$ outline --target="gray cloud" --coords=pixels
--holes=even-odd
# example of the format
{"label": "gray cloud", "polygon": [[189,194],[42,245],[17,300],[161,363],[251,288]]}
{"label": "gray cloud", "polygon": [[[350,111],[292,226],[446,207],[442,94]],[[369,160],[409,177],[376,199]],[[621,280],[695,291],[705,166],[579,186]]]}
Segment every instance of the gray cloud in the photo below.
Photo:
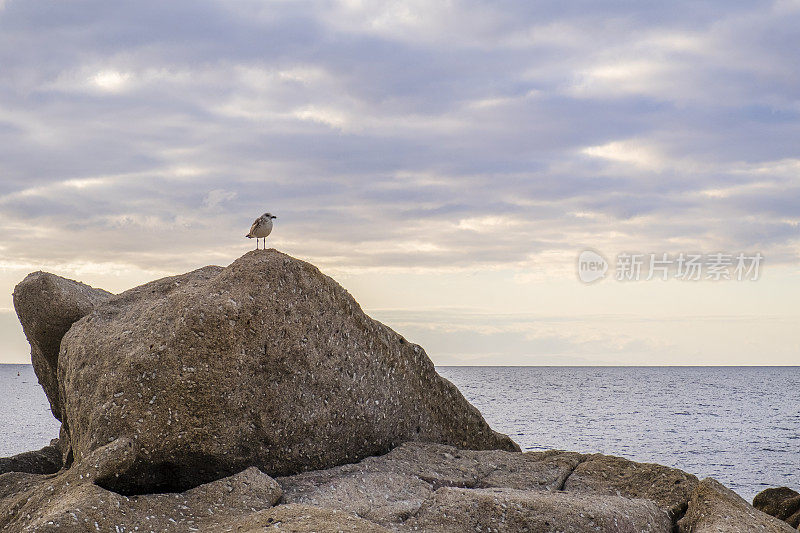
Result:
{"label": "gray cloud", "polygon": [[0,244],[5,261],[117,261],[147,269],[193,264],[201,256],[250,245],[240,238],[253,218],[267,209],[278,214],[277,245],[340,268],[423,266],[429,268],[517,266],[559,257],[570,263],[578,246],[674,251],[675,243],[701,250],[758,248],[785,262],[797,262],[798,86],[797,62],[799,6],[788,1],[756,6],[748,2],[685,2],[665,4],[525,2],[383,3],[142,2],[112,6],[102,2],[51,3],[11,0],[0,11]]}

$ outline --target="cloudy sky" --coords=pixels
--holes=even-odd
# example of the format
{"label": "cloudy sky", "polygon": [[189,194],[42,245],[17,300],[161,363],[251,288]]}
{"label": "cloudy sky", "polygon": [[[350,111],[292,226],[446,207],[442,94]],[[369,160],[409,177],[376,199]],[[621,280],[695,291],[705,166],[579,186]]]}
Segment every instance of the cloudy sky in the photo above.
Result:
{"label": "cloudy sky", "polygon": [[[267,210],[279,215],[271,243],[277,249],[313,262],[348,288],[368,312],[424,346],[437,364],[797,364],[800,360],[800,93],[800,1],[442,1],[139,1],[135,2],[0,0],[0,362],[28,362],[28,349],[13,311],[11,291],[28,272],[43,269],[114,291],[209,264],[227,265],[254,245],[242,237],[253,218]],[[765,260],[758,281],[603,281],[587,286],[576,277],[576,256],[588,247],[613,260],[619,252],[763,253]]]}

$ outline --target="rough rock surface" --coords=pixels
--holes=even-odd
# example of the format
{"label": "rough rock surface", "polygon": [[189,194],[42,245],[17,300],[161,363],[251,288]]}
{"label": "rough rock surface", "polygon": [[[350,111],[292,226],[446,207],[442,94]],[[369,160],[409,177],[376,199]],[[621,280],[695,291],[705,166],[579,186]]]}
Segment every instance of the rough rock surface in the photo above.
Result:
{"label": "rough rock surface", "polygon": [[277,478],[284,491],[283,502],[310,505],[332,509],[342,509],[387,527],[397,524],[416,514],[425,500],[431,498],[436,490],[443,487],[480,488],[499,487],[526,490],[551,491],[560,489],[565,479],[580,461],[580,454],[559,451],[516,453],[497,451],[463,450],[444,445],[424,443],[406,443],[379,457],[370,457],[356,464],[349,464],[324,470]]}
{"label": "rough rock surface", "polygon": [[758,494],[753,501],[753,506],[761,511],[786,522],[791,526],[800,529],[800,493],[787,487],[781,487],[767,489]]}
{"label": "rough rock surface", "polygon": [[61,450],[58,443],[58,439],[53,439],[49,445],[39,450],[26,452],[7,458],[0,458],[0,474],[11,472],[19,472],[35,474],[51,474],[55,473],[61,469],[63,465]]}
{"label": "rough rock surface", "polygon": [[737,533],[750,532],[791,533],[796,531],[787,524],[754,508],[734,492],[712,478],[706,478],[699,483],[695,489],[689,502],[686,514],[678,523],[680,533]]}
{"label": "rough rock surface", "polygon": [[[651,493],[658,501],[645,497],[648,474],[655,485],[676,477],[670,468],[632,463],[617,458],[557,451],[516,453],[511,452],[465,450],[437,444],[408,441],[383,456],[366,458],[361,462],[274,479],[254,467],[181,493],[126,496],[99,487],[97,482],[132,465],[139,453],[133,441],[122,438],[94,451],[87,458],[54,475],[36,475],[16,472],[0,475],[0,531],[15,533],[31,531],[133,531],[183,532],[188,531],[262,531],[270,527],[282,531],[434,532],[491,531],[560,531],[617,533],[621,531],[672,532],[675,525],[665,510],[674,495],[664,501],[661,488]],[[788,525],[757,510],[711,479],[697,484],[686,515],[680,522],[681,531],[793,532]],[[579,471],[580,466],[591,461],[607,466]],[[570,483],[577,474],[581,483]],[[624,478],[631,480],[631,486],[625,486]],[[686,484],[694,478],[686,475]]]}
{"label": "rough rock surface", "polygon": [[202,485],[181,494],[152,494],[128,497],[100,488],[95,481],[134,461],[136,456],[134,443],[127,439],[120,439],[93,452],[83,461],[56,475],[42,476],[19,473],[0,474],[0,531],[18,532],[29,531],[41,532],[132,531],[138,526],[140,530],[166,532],[207,531],[223,523],[231,523],[264,509],[269,509],[280,499],[281,489],[273,479],[255,468],[249,468],[233,476]]}
{"label": "rough rock surface", "polygon": [[403,442],[413,440],[445,443],[465,448],[519,450],[512,440],[491,430],[480,414],[453,385],[438,375],[424,350],[368,316],[342,287],[311,265],[273,250],[251,251],[226,268],[212,267],[149,283],[108,299],[89,315],[75,323],[62,340],[58,366],[58,379],[63,405],[65,430],[76,461],[116,438],[129,437],[141,452],[129,469],[105,480],[107,487],[128,494],[165,490],[183,490],[255,465],[270,475],[284,475],[352,462],[388,451]]}
{"label": "rough rock surface", "polygon": [[680,470],[656,464],[640,463],[617,457],[594,454],[587,456],[576,468],[565,484],[564,489],[568,491],[585,491],[611,495],[617,495],[633,498],[641,498],[654,501],[673,518],[682,515],[686,508],[686,504],[698,483],[698,478]]}
{"label": "rough rock surface", "polygon": [[100,487],[97,482],[135,462],[138,452],[135,442],[123,437],[95,451],[55,476],[9,473],[0,477],[0,531],[100,531],[141,529],[156,531],[259,531],[272,526],[284,531],[525,531],[640,531],[669,532],[674,525],[665,512],[652,501],[596,493],[602,482],[598,479],[590,492],[560,490],[583,457],[576,453],[555,451],[525,453],[465,450],[438,444],[414,442],[405,443],[384,456],[367,458],[359,463],[274,479],[252,467],[232,476],[202,485],[179,494],[150,494],[127,497]]}
{"label": "rough rock surface", "polygon": [[279,505],[279,506],[243,517],[230,520],[208,529],[208,533],[217,533],[234,531],[238,533],[263,533],[267,528],[286,533],[321,533],[325,532],[346,533],[386,533],[390,531],[376,524],[340,510],[323,509],[315,507],[295,504]]}
{"label": "rough rock surface", "polygon": [[[628,496],[610,495],[619,482],[606,480],[599,474],[594,480],[588,472],[584,477],[591,489],[579,488],[566,493],[562,490],[575,469],[586,458],[579,453],[556,451],[518,453],[464,450],[438,444],[406,443],[383,456],[366,459],[357,464],[341,466],[322,471],[304,473],[277,479],[283,489],[283,502],[344,510],[393,530],[456,531],[478,530],[533,531],[593,531],[670,531],[673,524],[666,512],[653,502]],[[629,493],[635,493],[642,488],[631,487]]]}
{"label": "rough rock surface", "polygon": [[58,357],[61,340],[73,323],[92,311],[95,306],[113,296],[109,292],[91,287],[85,284],[48,273],[39,271],[30,274],[15,287],[13,295],[14,306],[26,336],[31,346],[31,358],[35,373],[49,400],[53,414],[58,420],[62,419],[57,377]]}
{"label": "rough rock surface", "polygon": [[673,523],[653,502],[613,496],[593,495],[588,498],[584,495],[560,492],[530,491],[503,488],[481,489],[467,489],[444,487],[435,492],[432,499],[425,502],[419,512],[404,525],[404,529],[427,531],[461,533],[465,531],[522,532],[585,532],[594,531],[624,533],[671,533]]}

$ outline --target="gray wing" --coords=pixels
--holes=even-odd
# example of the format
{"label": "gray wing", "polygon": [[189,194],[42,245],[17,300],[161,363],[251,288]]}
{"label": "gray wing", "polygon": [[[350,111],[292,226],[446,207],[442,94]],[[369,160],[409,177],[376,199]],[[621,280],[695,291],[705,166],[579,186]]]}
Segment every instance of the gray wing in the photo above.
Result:
{"label": "gray wing", "polygon": [[260,218],[254,221],[247,236],[251,236],[255,230],[259,223]]}

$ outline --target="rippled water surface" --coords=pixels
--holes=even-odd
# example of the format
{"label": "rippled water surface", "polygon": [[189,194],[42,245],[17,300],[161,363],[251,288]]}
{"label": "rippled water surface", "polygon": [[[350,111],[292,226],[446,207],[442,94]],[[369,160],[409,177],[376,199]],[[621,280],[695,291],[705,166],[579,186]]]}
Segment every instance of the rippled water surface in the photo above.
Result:
{"label": "rippled water surface", "polygon": [[654,462],[680,468],[701,477],[712,476],[749,500],[766,487],[786,485],[800,491],[800,367],[437,367],[440,373],[459,387],[465,397],[477,407],[494,429],[510,435],[525,450],[560,449],[616,455],[642,462]]}
{"label": "rippled water surface", "polygon": [[[674,466],[703,477],[713,476],[749,500],[765,487],[786,485],[800,491],[800,367],[438,367],[437,371],[457,385],[467,399],[477,406],[494,429],[508,434],[526,450],[561,449],[617,455],[644,462],[654,462]],[[0,457],[42,447],[58,434],[59,423],[50,414],[48,403],[30,365],[0,365]]]}
{"label": "rippled water surface", "polygon": [[52,416],[46,396],[38,382],[31,365],[18,365],[0,364],[0,457],[3,457],[40,448],[49,444],[50,440],[58,437],[60,423]]}

